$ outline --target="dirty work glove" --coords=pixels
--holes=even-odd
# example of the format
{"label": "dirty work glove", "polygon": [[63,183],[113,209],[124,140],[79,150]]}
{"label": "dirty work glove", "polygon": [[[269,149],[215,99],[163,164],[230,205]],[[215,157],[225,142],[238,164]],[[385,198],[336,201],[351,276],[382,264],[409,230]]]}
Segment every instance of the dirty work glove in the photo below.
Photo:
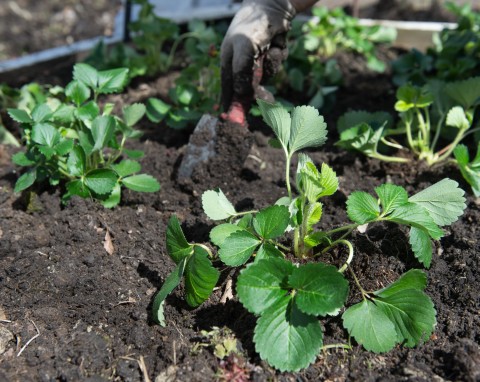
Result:
{"label": "dirty work glove", "polygon": [[289,0],[244,0],[242,5],[232,21],[221,46],[222,100],[224,110],[223,119],[244,125],[246,120],[245,115],[249,109],[253,98],[260,98],[273,102],[273,96],[259,84],[264,74],[272,75],[287,56],[286,39],[286,34],[290,27],[290,23],[296,12]]}

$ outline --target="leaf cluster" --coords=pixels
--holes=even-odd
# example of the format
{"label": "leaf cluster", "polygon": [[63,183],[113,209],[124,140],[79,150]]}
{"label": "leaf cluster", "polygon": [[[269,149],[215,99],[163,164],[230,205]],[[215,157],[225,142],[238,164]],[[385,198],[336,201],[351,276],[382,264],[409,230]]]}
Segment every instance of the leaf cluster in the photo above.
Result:
{"label": "leaf cluster", "polygon": [[[144,155],[141,151],[129,150],[124,147],[127,139],[137,138],[142,134],[133,127],[145,114],[145,106],[141,104],[129,105],[122,110],[122,115],[113,115],[114,104],[107,103],[102,106],[97,100],[99,95],[122,91],[127,78],[128,69],[123,68],[103,71],[99,71],[86,64],[76,64],[73,71],[73,80],[63,89],[57,89],[57,97],[48,99],[35,105],[32,110],[17,108],[11,108],[7,111],[12,119],[21,124],[27,152],[20,152],[12,157],[14,163],[28,169],[17,181],[15,187],[15,192],[23,191],[37,182],[48,181],[53,187],[65,180],[66,191],[63,197],[65,201],[75,195],[86,198],[91,197],[99,200],[105,207],[113,207],[120,202],[122,186],[141,192],[157,192],[160,184],[148,174],[138,174],[142,166],[135,160]],[[129,159],[119,161],[122,155],[126,155]]]}
{"label": "leaf cluster", "polygon": [[[412,251],[419,261],[429,268],[432,258],[432,240],[439,240],[444,234],[441,228],[456,221],[465,208],[464,193],[453,180],[446,179],[410,197],[402,187],[386,183],[376,188],[376,198],[365,192],[356,191],[347,198],[347,214],[353,223],[325,231],[317,229],[323,213],[321,198],[334,194],[338,187],[338,180],[334,171],[324,163],[319,170],[308,155],[300,154],[296,174],[297,197],[291,196],[289,171],[285,170],[288,196],[260,210],[238,211],[220,189],[206,191],[202,196],[202,205],[205,213],[210,219],[221,222],[210,231],[210,240],[217,250],[213,251],[202,244],[191,244],[187,242],[175,217],[170,219],[167,231],[167,253],[177,265],[175,271],[167,278],[155,300],[153,313],[156,320],[164,324],[163,306],[166,297],[185,277],[185,297],[190,306],[195,306],[207,299],[218,279],[218,274],[210,261],[220,261],[228,267],[243,267],[236,282],[236,295],[246,309],[258,317],[253,339],[257,351],[261,357],[280,370],[297,371],[313,362],[323,346],[322,329],[319,318],[339,314],[347,301],[350,285],[343,273],[348,269],[352,273],[356,288],[361,292],[362,300],[345,310],[342,316],[344,326],[352,337],[367,349],[376,352],[388,351],[399,343],[414,346],[427,339],[433,331],[436,323],[436,313],[431,299],[425,294],[426,276],[422,271],[413,269],[388,286],[377,291],[368,292],[362,286],[350,265],[356,251],[346,237],[361,226],[387,221],[407,227]],[[326,134],[325,124],[314,108],[309,106],[296,107],[290,114],[280,106],[258,101],[263,118],[272,128],[277,138],[275,146],[284,150],[288,170],[293,154],[299,150],[324,144]],[[348,248],[348,260],[341,266],[314,261],[316,257],[341,245]],[[187,267],[199,255],[203,259],[194,267]],[[300,266],[295,259],[305,259]]]}

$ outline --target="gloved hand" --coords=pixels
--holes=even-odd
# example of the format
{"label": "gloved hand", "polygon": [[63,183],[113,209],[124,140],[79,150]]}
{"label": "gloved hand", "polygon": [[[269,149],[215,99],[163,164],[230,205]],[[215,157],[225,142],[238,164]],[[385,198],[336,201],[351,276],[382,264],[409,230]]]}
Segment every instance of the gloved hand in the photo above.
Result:
{"label": "gloved hand", "polygon": [[221,46],[222,100],[224,110],[223,119],[244,125],[246,120],[245,115],[248,111],[254,98],[260,98],[272,102],[274,97],[259,84],[264,75],[271,75],[275,73],[281,63],[287,57],[286,34],[290,28],[290,23],[297,12],[289,0],[244,0],[242,5],[232,21]]}

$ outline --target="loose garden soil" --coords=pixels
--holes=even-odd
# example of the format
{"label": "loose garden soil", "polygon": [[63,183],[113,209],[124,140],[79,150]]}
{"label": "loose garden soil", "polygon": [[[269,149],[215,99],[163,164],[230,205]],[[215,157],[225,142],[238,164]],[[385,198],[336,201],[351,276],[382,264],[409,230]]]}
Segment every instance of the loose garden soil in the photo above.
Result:
{"label": "loose garden soil", "polygon": [[[435,302],[438,323],[432,337],[414,349],[398,346],[387,354],[371,354],[354,342],[352,351],[330,350],[321,353],[313,365],[299,373],[278,373],[258,358],[252,340],[255,319],[236,299],[220,302],[230,280],[235,280],[238,273],[218,264],[222,274],[219,287],[208,302],[192,311],[183,300],[181,288],[168,297],[165,312],[167,327],[163,328],[152,322],[150,309],[154,295],[175,265],[166,254],[165,233],[168,218],[175,213],[182,222],[188,241],[206,242],[213,223],[202,213],[200,197],[204,190],[220,187],[239,210],[264,207],[285,194],[283,153],[268,146],[267,141],[272,135],[260,119],[251,119],[249,130],[227,125],[220,125],[216,158],[194,170],[191,181],[177,183],[176,174],[192,129],[178,131],[144,122],[139,127],[146,133],[141,141],[132,143],[131,147],[144,149],[143,170],[155,176],[163,184],[160,192],[153,194],[125,192],[120,206],[110,211],[91,201],[75,198],[66,206],[61,204],[59,190],[36,188],[34,194],[14,194],[12,190],[21,170],[9,161],[15,149],[0,145],[0,349],[5,343],[5,351],[0,356],[0,381],[147,381],[207,381],[218,380],[245,381],[480,381],[479,292],[480,288],[478,231],[480,211],[467,186],[453,167],[429,168],[414,162],[410,165],[386,164],[335,148],[335,120],[351,107],[372,110],[393,110],[394,88],[387,73],[381,75],[366,71],[364,63],[350,55],[338,57],[345,75],[345,83],[339,91],[334,111],[324,113],[330,130],[327,145],[309,153],[317,164],[327,162],[340,178],[340,191],[325,200],[323,227],[330,228],[346,222],[345,203],[347,196],[355,190],[373,191],[374,187],[386,182],[393,182],[414,193],[446,177],[454,178],[467,192],[467,210],[458,222],[447,228],[445,237],[437,243],[431,268],[427,270],[429,283],[426,292]],[[352,237],[356,252],[353,266],[366,290],[378,289],[395,280],[408,269],[421,267],[410,252],[406,232],[394,225],[372,226],[365,234],[357,233]],[[201,331],[211,331],[215,326],[237,338],[241,355],[221,361],[214,355],[212,342]],[[152,81],[136,81],[124,95],[109,98],[117,103],[138,101],[165,91],[167,77]],[[325,344],[346,343],[349,335],[342,329],[340,316],[322,320]],[[339,249],[319,260],[339,265],[346,253]],[[359,301],[360,296],[352,286],[349,304]]]}

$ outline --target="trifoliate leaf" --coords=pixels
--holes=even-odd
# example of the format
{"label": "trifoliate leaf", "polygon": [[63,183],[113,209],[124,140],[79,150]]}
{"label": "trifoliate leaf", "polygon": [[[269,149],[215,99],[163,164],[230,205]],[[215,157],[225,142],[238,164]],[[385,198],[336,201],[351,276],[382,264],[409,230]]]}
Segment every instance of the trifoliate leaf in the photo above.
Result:
{"label": "trifoliate leaf", "polygon": [[205,213],[210,219],[215,220],[224,220],[236,215],[236,211],[234,207],[220,189],[215,190],[210,190],[203,193],[202,198],[202,203],[203,209]]}
{"label": "trifoliate leaf", "polygon": [[420,192],[410,197],[409,201],[426,209],[436,224],[440,226],[443,226],[451,224],[457,220],[463,213],[466,207],[464,195],[464,191],[459,187],[457,182],[448,178],[447,178],[440,181]]}
{"label": "trifoliate leaf", "polygon": [[117,182],[118,178],[117,174],[113,171],[108,169],[95,169],[86,174],[84,182],[87,187],[95,193],[101,195],[110,194],[114,187]]}
{"label": "trifoliate leaf", "polygon": [[126,160],[122,160],[120,163],[112,165],[111,168],[121,177],[125,177],[131,175],[140,171],[141,169],[141,164],[136,161],[135,161],[127,159]]}
{"label": "trifoliate leaf", "polygon": [[294,372],[306,367],[314,361],[323,344],[322,335],[322,330],[319,321],[313,316],[305,314],[299,310],[294,301],[290,296],[284,296],[281,300],[272,306],[258,319],[254,334],[255,349],[259,353],[261,358],[267,361],[271,365],[281,371],[289,371]]}
{"label": "trifoliate leaf", "polygon": [[51,147],[40,145],[36,147],[38,148],[38,149],[47,159],[51,159],[52,157],[55,153],[55,149]]}
{"label": "trifoliate leaf", "polygon": [[415,289],[421,291],[425,289],[427,285],[427,279],[426,274],[422,271],[418,269],[412,269],[405,273],[400,276],[400,278],[391,284],[384,288],[375,292],[375,294],[383,297],[387,297],[396,293],[402,290],[411,289]]}
{"label": "trifoliate leaf", "polygon": [[42,123],[38,123],[33,126],[31,133],[31,137],[34,142],[38,144],[43,145],[50,147],[54,146],[59,142],[60,138],[60,134],[56,128],[49,124]]}
{"label": "trifoliate leaf", "polygon": [[384,128],[383,126],[375,130],[365,122],[343,131],[340,135],[340,140],[335,144],[348,150],[356,150],[371,156],[377,153],[377,147],[383,134]]}
{"label": "trifoliate leaf", "polygon": [[412,347],[423,341],[427,341],[434,329],[436,322],[436,313],[433,303],[429,297],[421,291],[414,289],[405,289],[384,297],[381,293],[375,300],[376,305],[385,313],[394,324],[397,332],[397,340],[401,342],[405,341],[406,346]]}
{"label": "trifoliate leaf", "polygon": [[372,302],[367,299],[362,302],[352,306],[343,313],[342,317],[344,326],[352,337],[367,350],[377,353],[389,351],[394,347],[397,341],[397,334],[394,325],[386,314]]}
{"label": "trifoliate leaf", "polygon": [[240,230],[242,231],[233,232],[224,240],[218,253],[219,257],[226,265],[233,266],[238,266],[244,264],[253,254],[255,250],[261,242],[256,236],[245,230]]}
{"label": "trifoliate leaf", "polygon": [[190,306],[195,307],[199,305],[209,298],[219,278],[219,271],[213,267],[206,250],[198,246],[195,246],[193,255],[188,258],[185,269],[185,279],[186,301]]}
{"label": "trifoliate leaf", "polygon": [[125,124],[129,127],[132,127],[145,115],[146,109],[145,105],[139,103],[135,103],[128,106],[123,109],[124,119]]}
{"label": "trifoliate leaf", "polygon": [[29,116],[27,112],[21,109],[17,109],[9,108],[8,111],[9,116],[15,121],[21,123],[32,123],[33,119]]}
{"label": "trifoliate leaf", "polygon": [[405,189],[399,186],[391,184],[383,184],[375,189],[380,201],[382,208],[382,214],[387,215],[393,211],[396,208],[404,204],[408,203],[408,195]]}
{"label": "trifoliate leaf", "polygon": [[98,80],[98,71],[90,65],[83,63],[79,63],[74,65],[73,72],[73,79],[82,82],[86,85],[93,89],[97,88]]}
{"label": "trifoliate leaf", "polygon": [[348,282],[338,270],[333,266],[320,263],[306,264],[294,269],[289,279],[289,286],[296,290],[295,296],[296,304],[301,311],[307,314],[324,316],[328,314],[335,314],[345,303],[349,291]]}
{"label": "trifoliate leaf", "polygon": [[166,236],[166,245],[168,254],[176,264],[180,264],[181,260],[193,253],[193,245],[189,244],[186,239],[180,225],[178,218],[173,214],[168,221]]}
{"label": "trifoliate leaf", "polygon": [[258,249],[257,253],[255,257],[255,262],[257,262],[264,259],[275,258],[284,258],[284,254],[277,248],[272,244],[270,243],[263,243]]}
{"label": "trifoliate leaf", "polygon": [[318,110],[310,106],[296,106],[292,113],[292,120],[288,150],[290,154],[291,154],[304,148],[311,147],[317,147],[322,145],[325,143],[327,134],[326,125],[323,116],[319,115]]}
{"label": "trifoliate leaf", "polygon": [[363,224],[376,219],[380,213],[380,209],[376,199],[368,193],[359,191],[354,191],[349,197],[347,201],[347,213],[350,219],[356,223]]}
{"label": "trifoliate leaf", "polygon": [[118,68],[116,69],[106,70],[98,72],[98,92],[103,94],[107,93],[111,93],[118,92],[122,91],[126,84],[128,79],[128,68]]}
{"label": "trifoliate leaf", "polygon": [[177,265],[172,273],[167,277],[160,290],[154,298],[152,309],[153,320],[161,325],[161,326],[165,326],[165,322],[163,314],[163,306],[165,299],[180,283],[183,276],[187,258],[183,258]]}
{"label": "trifoliate leaf", "polygon": [[284,206],[277,205],[273,205],[262,210],[254,217],[253,222],[253,226],[258,235],[265,239],[272,239],[282,235],[285,231],[289,223],[290,219],[290,214],[288,208]]}
{"label": "trifoliate leaf", "polygon": [[475,77],[464,80],[452,82],[448,83],[445,87],[445,92],[454,100],[459,103],[466,110],[467,110],[479,104],[480,104],[480,77]]}
{"label": "trifoliate leaf", "polygon": [[46,104],[40,104],[36,106],[35,106],[31,113],[31,116],[35,123],[39,124],[47,121],[52,117],[53,113],[49,106]]}
{"label": "trifoliate leaf", "polygon": [[280,258],[266,259],[247,265],[245,269],[241,271],[237,281],[236,291],[239,299],[247,310],[256,314],[262,314],[270,307],[280,302],[285,296],[288,290],[288,278],[295,269],[291,262]]}
{"label": "trifoliate leaf", "polygon": [[92,150],[95,151],[103,149],[107,143],[112,137],[115,130],[115,121],[113,117],[109,116],[99,116],[93,120],[91,130],[92,135],[94,142],[94,146]]}
{"label": "trifoliate leaf", "polygon": [[339,133],[340,133],[353,127],[364,123],[370,126],[375,130],[385,125],[385,128],[391,128],[393,125],[393,118],[389,113],[385,112],[375,112],[373,113],[361,110],[356,111],[351,111],[347,112],[341,116],[338,120],[337,125],[337,129]]}
{"label": "trifoliate leaf", "polygon": [[86,158],[84,150],[79,146],[75,146],[69,154],[67,161],[67,168],[69,173],[74,176],[79,177],[83,176],[85,172],[86,168]]}
{"label": "trifoliate leaf", "polygon": [[387,218],[390,220],[400,224],[403,224],[419,228],[425,230],[433,239],[437,240],[443,237],[443,232],[435,223],[426,209],[421,205],[413,203],[407,203],[396,208]]}
{"label": "trifoliate leaf", "polygon": [[411,246],[415,256],[426,268],[429,268],[431,263],[432,257],[432,245],[429,233],[421,229],[415,227],[411,227],[409,238],[409,242]]}
{"label": "trifoliate leaf", "polygon": [[37,177],[37,173],[36,168],[34,168],[21,175],[20,177],[17,181],[15,185],[14,192],[17,193],[22,191],[26,189],[32,185],[35,181]]}
{"label": "trifoliate leaf", "polygon": [[422,88],[409,84],[407,84],[400,87],[397,91],[396,95],[398,100],[395,105],[395,109],[400,112],[404,112],[409,110],[415,107],[418,108],[423,108],[427,107],[433,103],[433,95],[426,86]]}
{"label": "trifoliate leaf", "polygon": [[78,107],[84,102],[90,97],[90,90],[85,83],[78,81],[73,80],[67,85],[65,89],[65,95],[71,99]]}
{"label": "trifoliate leaf", "polygon": [[156,192],[160,190],[160,185],[158,181],[152,176],[147,174],[137,174],[139,175],[134,175],[122,178],[122,184],[126,187],[132,190],[139,192]]}
{"label": "trifoliate leaf", "polygon": [[243,230],[240,226],[233,224],[228,223],[224,223],[217,226],[213,228],[210,232],[210,241],[217,246],[221,246],[226,238],[231,234],[235,232]]}
{"label": "trifoliate leaf", "polygon": [[101,201],[101,204],[106,208],[112,208],[116,206],[120,203],[121,197],[121,185],[118,183],[116,183],[112,191],[108,197],[107,199]]}
{"label": "trifoliate leaf", "polygon": [[272,129],[283,147],[288,148],[288,144],[290,136],[291,124],[291,119],[290,115],[286,109],[280,105],[276,104],[271,104],[264,101],[260,99],[256,99],[258,104],[264,120]]}
{"label": "trifoliate leaf", "polygon": [[447,126],[451,126],[460,129],[468,129],[470,126],[470,122],[467,118],[465,112],[462,107],[458,106],[454,106],[456,107],[451,108],[448,113],[447,115],[446,122]]}

